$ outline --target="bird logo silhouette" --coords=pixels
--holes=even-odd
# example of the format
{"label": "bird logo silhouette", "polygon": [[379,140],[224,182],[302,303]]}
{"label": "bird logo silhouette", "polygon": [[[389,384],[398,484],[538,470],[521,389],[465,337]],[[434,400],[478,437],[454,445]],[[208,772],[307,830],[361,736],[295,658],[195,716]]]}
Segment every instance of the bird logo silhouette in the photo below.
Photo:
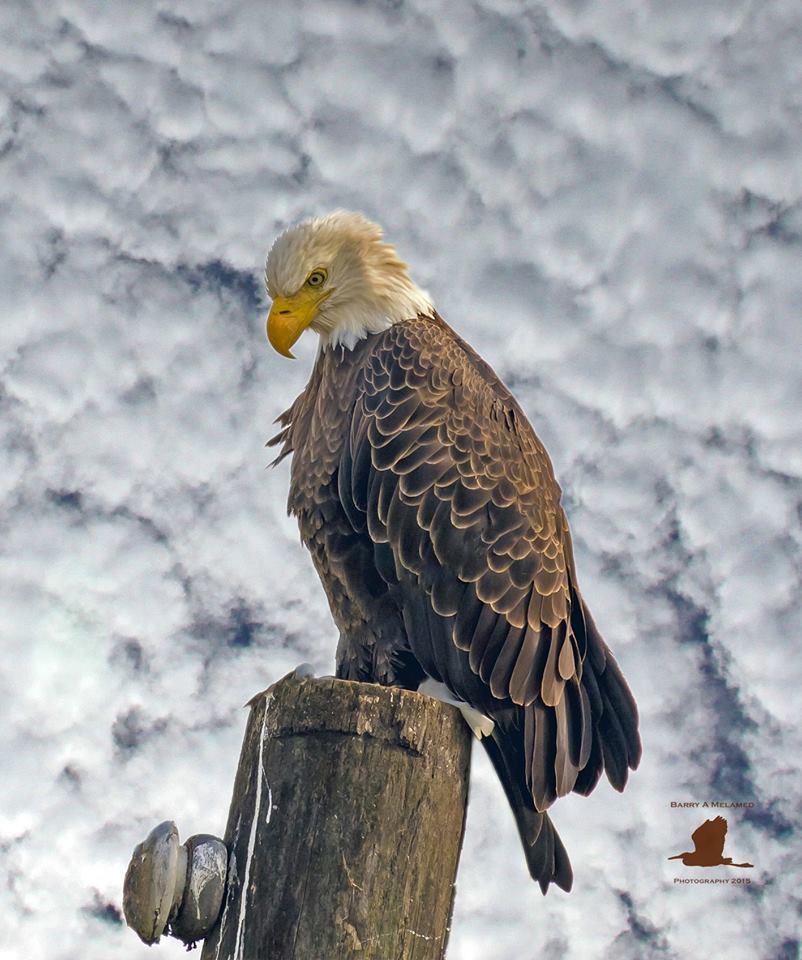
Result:
{"label": "bird logo silhouette", "polygon": [[667,858],[671,860],[680,858],[685,866],[713,867],[720,865],[749,868],[755,866],[749,862],[733,863],[732,857],[723,857],[724,844],[728,827],[726,818],[718,816],[712,820],[707,820],[694,831],[691,838],[694,844],[694,851],[686,852]]}

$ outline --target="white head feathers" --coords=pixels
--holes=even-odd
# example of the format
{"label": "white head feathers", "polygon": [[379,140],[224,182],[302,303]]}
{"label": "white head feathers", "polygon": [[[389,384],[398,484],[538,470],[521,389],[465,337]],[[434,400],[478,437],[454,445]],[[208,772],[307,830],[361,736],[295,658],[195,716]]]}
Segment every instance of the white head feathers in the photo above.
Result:
{"label": "white head feathers", "polygon": [[323,217],[310,219],[289,228],[277,238],[267,257],[265,277],[269,297],[292,297],[302,287],[312,271],[319,269],[325,272],[325,289],[328,293],[311,325],[320,334],[323,347],[341,344],[350,349],[368,334],[380,332],[399,320],[433,314],[433,306],[429,296],[412,282],[405,263],[399,258],[393,246],[382,240],[382,228],[357,213],[340,210]]}

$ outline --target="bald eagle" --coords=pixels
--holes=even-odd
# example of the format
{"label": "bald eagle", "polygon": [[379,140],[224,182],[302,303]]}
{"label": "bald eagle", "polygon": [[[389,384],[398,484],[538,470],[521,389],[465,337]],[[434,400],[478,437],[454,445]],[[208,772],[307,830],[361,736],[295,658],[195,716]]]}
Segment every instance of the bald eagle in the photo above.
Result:
{"label": "bald eagle", "polygon": [[546,811],[555,799],[572,791],[589,795],[604,769],[612,786],[621,791],[641,756],[636,704],[579,591],[569,528],[549,457],[517,402],[489,365],[444,322],[377,225],[356,213],[341,211],[292,226],[277,238],[268,255],[264,279],[272,304],[267,322],[268,341],[284,357],[307,327],[321,339],[307,388],[277,420],[283,429],[268,443],[281,445],[275,464],[292,453],[288,511],[296,516],[340,633],[335,669],[341,678],[442,693],[462,708],[490,757],[513,811],[530,873],[545,893],[552,882],[568,892],[572,884],[571,861]]}

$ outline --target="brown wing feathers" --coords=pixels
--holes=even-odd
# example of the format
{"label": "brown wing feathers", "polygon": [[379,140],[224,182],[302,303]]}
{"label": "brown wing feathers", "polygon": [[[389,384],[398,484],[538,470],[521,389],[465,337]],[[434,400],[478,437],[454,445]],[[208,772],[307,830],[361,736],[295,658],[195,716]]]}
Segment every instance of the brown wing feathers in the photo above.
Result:
{"label": "brown wing feathers", "polygon": [[[526,782],[539,811],[572,789],[589,792],[604,766],[613,785],[621,790],[640,753],[634,701],[576,589],[570,536],[549,459],[517,405],[489,368],[440,321],[420,320],[397,325],[384,334],[364,365],[338,478],[341,502],[356,531],[366,527],[374,544],[389,543],[397,577],[414,577],[427,594],[434,614],[449,621],[450,640],[489,691],[476,706],[492,714],[495,706],[514,704],[521,710]],[[419,660],[445,662],[440,651],[414,649],[420,638],[408,638]]]}

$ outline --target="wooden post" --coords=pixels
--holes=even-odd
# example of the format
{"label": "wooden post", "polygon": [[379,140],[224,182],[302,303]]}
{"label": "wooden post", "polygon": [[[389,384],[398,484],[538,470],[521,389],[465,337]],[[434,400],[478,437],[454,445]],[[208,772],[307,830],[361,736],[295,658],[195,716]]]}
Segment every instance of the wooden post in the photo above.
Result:
{"label": "wooden post", "polygon": [[328,678],[300,679],[291,675],[253,699],[224,839],[229,852],[228,882],[222,914],[206,940],[201,960],[380,960],[436,960],[445,954],[465,813],[471,744],[469,730],[456,708],[413,692]]}

